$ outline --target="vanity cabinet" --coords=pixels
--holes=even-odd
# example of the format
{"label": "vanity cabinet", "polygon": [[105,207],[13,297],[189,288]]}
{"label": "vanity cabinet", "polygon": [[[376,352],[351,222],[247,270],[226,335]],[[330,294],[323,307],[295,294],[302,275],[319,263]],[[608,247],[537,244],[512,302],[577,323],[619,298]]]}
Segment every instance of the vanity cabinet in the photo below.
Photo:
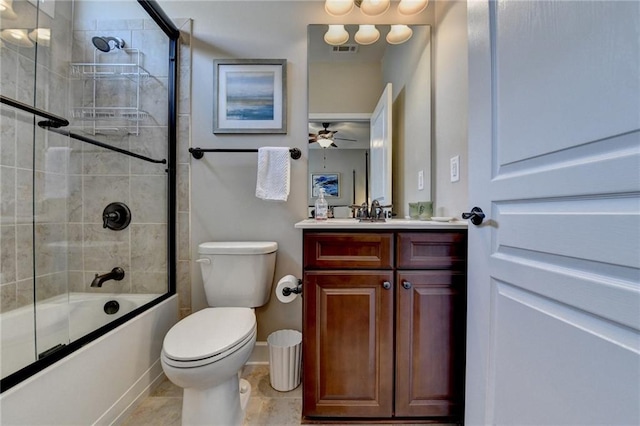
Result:
{"label": "vanity cabinet", "polygon": [[304,230],[303,361],[303,417],[308,418],[375,418],[379,419],[434,418],[461,419],[463,403],[464,368],[466,260],[466,230],[384,231]]}

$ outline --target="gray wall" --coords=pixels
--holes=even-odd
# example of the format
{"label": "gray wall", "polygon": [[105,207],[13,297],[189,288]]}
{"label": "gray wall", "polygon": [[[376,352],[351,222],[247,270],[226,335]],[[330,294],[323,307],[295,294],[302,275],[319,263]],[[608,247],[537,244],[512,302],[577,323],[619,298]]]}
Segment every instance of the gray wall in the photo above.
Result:
{"label": "gray wall", "polygon": [[[393,122],[392,126],[393,154],[393,209],[400,218],[408,215],[408,202],[431,201],[431,119],[431,70],[432,66],[431,49],[431,28],[427,26],[415,27],[412,38],[397,49],[388,50],[383,60],[383,81],[393,83]],[[424,172],[424,187],[418,190],[418,171]]]}
{"label": "gray wall", "polygon": [[[431,7],[435,6],[436,22],[434,34],[434,76],[432,81],[434,105],[433,125],[434,129],[433,161],[434,215],[441,216],[455,216],[459,218],[462,212],[468,210],[467,134],[468,85],[467,64],[467,10],[466,1],[432,2]],[[454,183],[450,182],[450,158],[457,155],[460,157],[460,180]]]}

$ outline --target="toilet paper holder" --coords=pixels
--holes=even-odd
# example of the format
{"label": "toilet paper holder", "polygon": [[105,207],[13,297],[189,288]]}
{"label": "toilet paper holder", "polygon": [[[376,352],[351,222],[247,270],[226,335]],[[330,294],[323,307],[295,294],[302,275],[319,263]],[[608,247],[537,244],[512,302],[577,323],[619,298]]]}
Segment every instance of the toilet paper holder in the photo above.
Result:
{"label": "toilet paper holder", "polygon": [[282,292],[283,296],[288,296],[292,294],[302,294],[302,279],[297,279],[298,284],[295,288],[287,287],[282,288]]}

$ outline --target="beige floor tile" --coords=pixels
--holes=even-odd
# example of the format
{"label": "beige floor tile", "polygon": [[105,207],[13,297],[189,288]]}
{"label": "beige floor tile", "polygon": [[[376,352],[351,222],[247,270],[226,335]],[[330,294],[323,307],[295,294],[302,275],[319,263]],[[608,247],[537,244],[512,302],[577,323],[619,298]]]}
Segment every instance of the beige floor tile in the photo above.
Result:
{"label": "beige floor tile", "polygon": [[270,425],[283,426],[300,425],[301,413],[301,399],[297,398],[262,398],[262,405],[259,414],[254,418],[247,418],[248,425]]}
{"label": "beige floor tile", "polygon": [[252,387],[252,397],[283,398],[302,398],[302,393],[301,387],[300,385],[288,392],[280,392],[271,387],[269,375],[269,365],[251,365],[245,367],[241,376],[249,381]]}
{"label": "beige floor tile", "polygon": [[153,397],[171,397],[182,398],[183,394],[183,389],[174,384],[166,378],[153,390],[150,396]]}
{"label": "beige floor tile", "polygon": [[[270,386],[269,375],[269,367],[265,365],[248,365],[243,370],[241,376],[249,381],[252,387],[252,392],[246,410],[244,426],[287,426],[300,425],[302,400],[302,391],[300,386],[290,392],[278,392]],[[154,390],[149,397],[143,400],[121,426],[180,426],[182,403],[182,389],[165,379]],[[334,422],[331,426],[343,426]],[[388,426],[381,424],[377,424],[374,426]],[[320,423],[313,426],[322,426]],[[404,426],[413,426],[406,423]],[[365,423],[359,426],[367,426]]]}
{"label": "beige floor tile", "polygon": [[153,397],[149,397],[144,400],[124,422],[121,426],[139,426],[143,425],[166,426],[181,426],[182,398]]}

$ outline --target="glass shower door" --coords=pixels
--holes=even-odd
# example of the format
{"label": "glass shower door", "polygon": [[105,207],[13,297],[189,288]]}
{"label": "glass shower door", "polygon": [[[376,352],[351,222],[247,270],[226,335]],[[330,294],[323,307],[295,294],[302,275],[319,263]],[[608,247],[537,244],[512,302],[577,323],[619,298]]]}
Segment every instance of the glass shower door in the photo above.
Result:
{"label": "glass shower door", "polygon": [[[69,351],[89,341],[96,330],[107,330],[169,292],[169,214],[169,122],[168,100],[169,38],[135,1],[123,2],[116,9],[109,1],[71,1],[13,0],[12,15],[2,12],[0,55],[1,132],[0,147],[0,337],[2,380],[44,358],[65,347]],[[43,124],[42,111],[70,120],[70,125],[54,126]],[[104,38],[111,47],[113,38],[123,40],[123,45],[105,53],[94,38]],[[126,225],[120,219],[121,210],[108,209],[115,204],[122,205],[129,213]],[[25,106],[26,110],[10,106],[14,101]],[[122,276],[111,274],[117,267],[123,271]]]}

